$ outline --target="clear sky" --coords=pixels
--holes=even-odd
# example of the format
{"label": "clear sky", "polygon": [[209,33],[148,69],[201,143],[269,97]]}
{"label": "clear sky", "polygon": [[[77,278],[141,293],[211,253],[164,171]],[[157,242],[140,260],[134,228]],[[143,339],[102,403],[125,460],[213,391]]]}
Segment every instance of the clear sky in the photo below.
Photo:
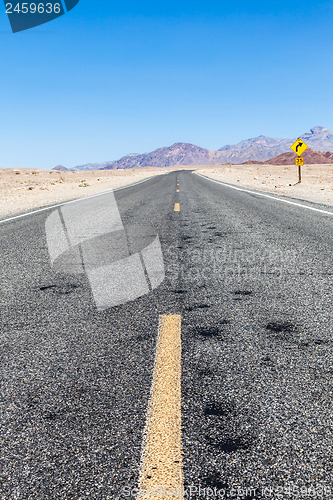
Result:
{"label": "clear sky", "polygon": [[79,4],[67,14],[45,25],[13,35],[2,3],[0,13],[1,123],[0,167],[28,167],[51,168],[59,163],[69,168],[79,164],[115,160],[128,153],[141,153],[178,142],[188,142],[211,149],[261,134],[286,138],[300,135],[317,124],[333,128],[333,2],[281,0],[228,2],[171,0],[165,2],[144,0],[138,1],[80,0]]}

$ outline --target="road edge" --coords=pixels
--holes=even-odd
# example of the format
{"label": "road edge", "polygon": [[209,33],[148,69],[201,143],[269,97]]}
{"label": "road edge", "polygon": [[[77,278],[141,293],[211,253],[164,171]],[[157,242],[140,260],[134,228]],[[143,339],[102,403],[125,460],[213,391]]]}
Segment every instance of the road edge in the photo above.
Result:
{"label": "road edge", "polygon": [[[212,182],[228,187],[235,190],[255,195],[271,199],[283,203],[285,203],[303,208],[320,213],[326,215],[333,216],[333,206],[331,211],[325,210],[310,206],[300,203],[291,200],[295,200],[295,198],[287,199],[287,197],[282,197],[282,195],[267,194],[266,192],[258,191],[247,188],[242,188],[235,185],[223,182],[209,177],[197,172],[193,172],[194,174]],[[309,201],[308,203],[316,204],[315,202]],[[325,207],[326,205],[317,204]],[[327,208],[331,208],[329,205]]]}
{"label": "road edge", "polygon": [[68,204],[73,203],[84,200],[107,194],[111,192],[115,192],[135,186],[157,177],[161,175],[167,175],[172,172],[162,173],[155,176],[151,176],[145,179],[123,186],[113,189],[109,189],[105,191],[91,195],[60,202],[56,204],[44,207],[38,208],[37,209],[8,217],[5,219],[0,219],[0,224],[11,221],[17,219],[23,218],[27,216],[42,212]]}

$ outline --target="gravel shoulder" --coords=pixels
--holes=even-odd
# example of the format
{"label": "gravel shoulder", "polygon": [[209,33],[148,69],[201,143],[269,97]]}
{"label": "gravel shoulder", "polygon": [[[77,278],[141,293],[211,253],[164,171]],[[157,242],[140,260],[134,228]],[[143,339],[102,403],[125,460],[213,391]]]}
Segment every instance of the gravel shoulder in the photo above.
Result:
{"label": "gravel shoulder", "polygon": [[101,192],[126,186],[165,172],[158,169],[149,168],[140,170],[134,169],[111,171],[63,172],[37,169],[20,169],[0,169],[0,218],[19,213],[81,197],[88,196]]}
{"label": "gravel shoulder", "polygon": [[333,164],[321,165],[305,165],[302,170],[302,183],[298,184],[298,169],[294,165],[284,166],[260,165],[254,164],[252,165],[231,165],[216,167],[199,167],[197,172],[219,181],[277,194],[288,196],[302,200],[308,201],[333,206]]}

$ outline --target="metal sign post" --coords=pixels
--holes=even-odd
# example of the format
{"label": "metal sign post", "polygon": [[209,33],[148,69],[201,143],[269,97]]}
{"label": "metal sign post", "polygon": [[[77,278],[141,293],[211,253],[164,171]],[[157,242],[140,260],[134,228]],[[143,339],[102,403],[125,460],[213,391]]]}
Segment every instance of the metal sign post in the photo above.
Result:
{"label": "metal sign post", "polygon": [[292,150],[298,155],[295,159],[295,165],[298,166],[299,181],[297,182],[301,183],[302,179],[301,170],[301,168],[304,164],[304,158],[300,156],[308,147],[299,137],[291,147]]}
{"label": "metal sign post", "polygon": [[304,158],[299,156],[295,158],[295,165],[298,166],[299,179],[299,183],[301,183],[301,168],[304,164]]}

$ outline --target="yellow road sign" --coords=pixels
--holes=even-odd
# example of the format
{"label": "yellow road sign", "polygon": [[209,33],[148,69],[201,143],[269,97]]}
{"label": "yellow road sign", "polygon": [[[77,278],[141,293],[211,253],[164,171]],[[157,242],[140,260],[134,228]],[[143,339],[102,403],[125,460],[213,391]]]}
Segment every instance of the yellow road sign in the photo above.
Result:
{"label": "yellow road sign", "polygon": [[302,139],[298,138],[295,142],[290,148],[299,156],[303,154],[308,147],[304,142]]}
{"label": "yellow road sign", "polygon": [[304,158],[302,157],[296,157],[295,160],[295,165],[298,166],[303,166],[304,164]]}

